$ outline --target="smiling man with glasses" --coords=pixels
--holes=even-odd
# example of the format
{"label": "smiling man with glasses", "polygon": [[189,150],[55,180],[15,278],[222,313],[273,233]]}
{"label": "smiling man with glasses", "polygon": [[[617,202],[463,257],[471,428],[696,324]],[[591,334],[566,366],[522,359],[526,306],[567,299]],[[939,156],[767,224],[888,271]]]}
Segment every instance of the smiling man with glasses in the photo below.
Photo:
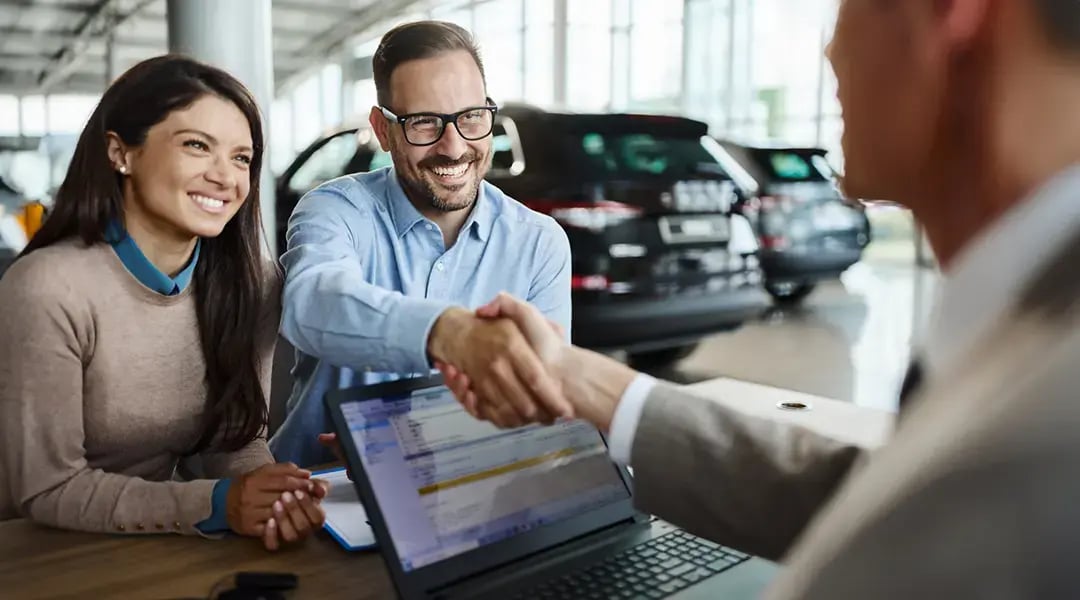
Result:
{"label": "smiling man with glasses", "polygon": [[[487,96],[482,60],[468,31],[448,23],[425,21],[401,25],[384,35],[372,61],[379,105],[372,108],[368,119],[381,145],[392,157],[393,167],[335,179],[308,193],[299,203],[288,225],[282,334],[298,349],[294,385],[285,422],[270,442],[276,457],[309,466],[332,460],[333,436],[317,434],[330,430],[322,399],[326,391],[430,371],[435,361],[449,362],[470,370],[478,386],[507,400],[507,419],[517,418],[514,405],[543,420],[568,412],[555,385],[518,329],[508,321],[481,321],[470,311],[503,290],[524,298],[569,333],[570,319],[570,250],[566,235],[556,221],[527,209],[484,180],[492,159],[492,133],[498,106]],[[528,412],[531,406],[542,406],[541,415]]]}

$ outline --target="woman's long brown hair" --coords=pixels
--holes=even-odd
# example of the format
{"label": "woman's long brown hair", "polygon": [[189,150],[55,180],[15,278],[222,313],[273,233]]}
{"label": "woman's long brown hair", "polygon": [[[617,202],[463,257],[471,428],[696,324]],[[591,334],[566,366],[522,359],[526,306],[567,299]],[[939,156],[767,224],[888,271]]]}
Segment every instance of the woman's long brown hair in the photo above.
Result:
{"label": "woman's long brown hair", "polygon": [[103,242],[110,222],[123,222],[122,179],[114,170],[108,158],[106,132],[114,132],[130,147],[144,144],[148,130],[176,110],[186,108],[201,98],[211,94],[232,102],[243,112],[249,124],[254,151],[250,167],[250,195],[217,237],[203,239],[193,281],[200,338],[206,366],[207,396],[200,437],[192,453],[211,448],[222,451],[237,450],[259,436],[268,419],[266,396],[260,384],[257,342],[266,309],[268,278],[264,268],[259,186],[264,146],[262,124],[257,105],[249,91],[230,74],[184,56],[168,55],[143,61],[126,72],[108,88],[80,136],[71,162],[48,217],[24,250],[22,256],[65,239],[79,238],[88,245]]}

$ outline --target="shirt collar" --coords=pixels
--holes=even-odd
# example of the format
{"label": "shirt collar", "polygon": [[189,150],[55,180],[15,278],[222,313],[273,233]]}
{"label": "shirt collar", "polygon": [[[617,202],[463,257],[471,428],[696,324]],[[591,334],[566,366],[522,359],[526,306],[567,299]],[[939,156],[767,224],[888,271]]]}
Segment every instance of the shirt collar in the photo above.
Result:
{"label": "shirt collar", "polygon": [[1039,269],[1080,225],[1080,165],[1076,165],[1055,176],[1032,194],[1028,200],[1010,210],[962,251],[944,279],[922,351],[930,376],[948,368],[972,349],[1003,318],[1036,275]]}
{"label": "shirt collar", "polygon": [[389,168],[387,172],[387,194],[390,213],[398,238],[402,237],[407,233],[417,224],[426,220],[419,212],[408,198],[394,168]]}
{"label": "shirt collar", "polygon": [[479,240],[484,241],[488,240],[493,223],[491,202],[492,204],[491,192],[486,181],[482,181],[478,191],[478,195],[470,216],[464,227],[475,234]]}
{"label": "shirt collar", "polygon": [[163,295],[171,295],[180,294],[191,282],[201,251],[201,240],[197,240],[192,256],[187,265],[174,277],[170,277],[161,271],[144,255],[135,242],[118,223],[112,222],[106,232],[106,239],[112,246],[115,252],[129,272],[144,286]]}
{"label": "shirt collar", "polygon": [[[400,239],[419,223],[429,222],[416,208],[408,198],[394,168],[389,168],[387,175],[389,179],[387,187],[389,209],[396,233]],[[488,184],[482,180],[478,193],[478,198],[466,223],[464,229],[471,231],[481,240],[488,240],[493,222],[490,192],[487,188]]]}

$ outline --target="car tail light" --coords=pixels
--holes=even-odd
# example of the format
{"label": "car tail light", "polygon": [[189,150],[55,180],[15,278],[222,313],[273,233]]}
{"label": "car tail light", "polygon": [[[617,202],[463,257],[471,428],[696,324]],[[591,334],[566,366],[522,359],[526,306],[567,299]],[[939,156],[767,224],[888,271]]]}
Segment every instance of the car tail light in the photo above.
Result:
{"label": "car tail light", "polygon": [[785,214],[793,211],[795,202],[793,198],[786,196],[765,196],[760,198],[760,208],[762,212],[767,212],[777,210]]}
{"label": "car tail light", "polygon": [[609,287],[609,282],[607,277],[603,275],[573,275],[571,279],[571,286],[572,290],[583,290],[600,291],[605,290]]}
{"label": "car tail light", "polygon": [[774,236],[766,235],[762,237],[762,244],[766,249],[773,250],[786,250],[790,245],[790,240],[785,236]]}
{"label": "car tail light", "polygon": [[643,213],[642,209],[634,206],[616,202],[604,201],[585,203],[573,203],[553,201],[534,201],[525,203],[530,208],[549,215],[565,226],[594,231],[599,231],[639,217]]}

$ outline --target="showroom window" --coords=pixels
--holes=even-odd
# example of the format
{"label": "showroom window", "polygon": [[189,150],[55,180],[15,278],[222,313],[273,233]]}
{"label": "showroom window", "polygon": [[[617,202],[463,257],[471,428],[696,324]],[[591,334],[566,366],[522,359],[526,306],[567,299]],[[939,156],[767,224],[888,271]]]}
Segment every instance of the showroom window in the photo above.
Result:
{"label": "showroom window", "polygon": [[22,118],[21,125],[22,135],[41,135],[45,134],[47,129],[45,104],[45,96],[26,96],[22,97]]}
{"label": "showroom window", "polygon": [[293,146],[292,123],[292,103],[288,95],[277,99],[272,103],[270,113],[270,121],[268,125],[269,137],[269,158],[270,168],[273,173],[279,174],[285,170],[295,155]]}
{"label": "showroom window", "polygon": [[17,116],[19,113],[19,101],[17,97],[13,95],[0,95],[0,114],[5,115],[0,121],[0,135],[18,135],[19,131],[19,122]]}
{"label": "showroom window", "polygon": [[474,19],[475,25],[474,34],[479,45],[484,63],[489,95],[498,103],[522,99],[524,95],[522,48],[523,23],[522,0],[493,0],[476,6]]}
{"label": "showroom window", "polygon": [[612,47],[611,42],[612,6],[610,1],[584,2],[569,0],[567,8],[567,104],[574,109],[589,111],[605,111],[611,102]]}
{"label": "showroom window", "polygon": [[682,29],[683,3],[666,0],[635,0],[631,2],[630,57],[632,66],[630,84],[630,104],[633,109],[663,112],[679,111],[680,106],[682,55]]}
{"label": "showroom window", "polygon": [[525,41],[526,51],[524,59],[525,71],[525,97],[530,103],[542,106],[549,106],[554,103],[554,16],[554,0],[525,0]]}
{"label": "showroom window", "polygon": [[298,152],[316,140],[324,128],[319,111],[308,108],[320,106],[320,81],[317,72],[308,77],[299,84],[292,94],[293,120],[293,149]]}

